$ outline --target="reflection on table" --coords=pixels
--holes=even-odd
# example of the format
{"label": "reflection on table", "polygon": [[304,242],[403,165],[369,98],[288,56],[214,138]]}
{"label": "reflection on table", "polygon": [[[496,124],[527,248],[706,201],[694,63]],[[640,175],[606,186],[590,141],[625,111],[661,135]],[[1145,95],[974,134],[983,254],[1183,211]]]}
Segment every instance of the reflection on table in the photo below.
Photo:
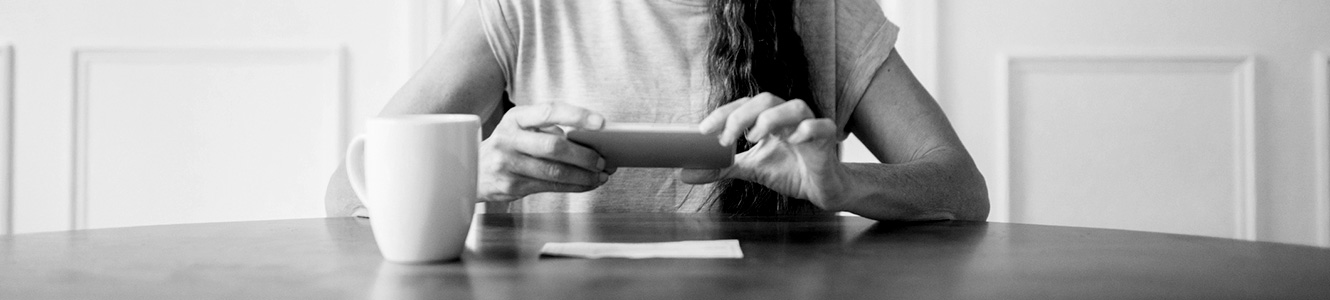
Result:
{"label": "reflection on table", "polygon": [[[854,217],[824,216],[786,217],[731,217],[703,214],[488,214],[477,216],[462,260],[432,265],[400,265],[381,261],[366,219],[342,218],[178,225],[19,235],[0,238],[0,298],[240,298],[409,299],[442,298],[507,299],[732,298],[749,299],[908,298],[1016,299],[1035,298],[1326,298],[1330,293],[1330,250],[1303,246],[1131,231],[977,222],[885,223]],[[584,259],[541,257],[538,249],[546,242],[655,242],[738,238],[744,251],[744,259]]]}

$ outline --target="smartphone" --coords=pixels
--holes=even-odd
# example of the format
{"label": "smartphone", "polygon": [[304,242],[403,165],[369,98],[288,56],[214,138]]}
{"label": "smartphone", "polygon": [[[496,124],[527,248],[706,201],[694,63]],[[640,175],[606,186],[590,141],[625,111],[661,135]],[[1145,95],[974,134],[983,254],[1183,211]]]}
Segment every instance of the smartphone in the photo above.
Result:
{"label": "smartphone", "polygon": [[716,136],[701,134],[695,124],[625,123],[607,123],[600,131],[576,130],[567,130],[566,135],[569,140],[599,152],[606,162],[606,167],[673,168],[712,169],[728,167],[734,162],[735,146],[721,146]]}

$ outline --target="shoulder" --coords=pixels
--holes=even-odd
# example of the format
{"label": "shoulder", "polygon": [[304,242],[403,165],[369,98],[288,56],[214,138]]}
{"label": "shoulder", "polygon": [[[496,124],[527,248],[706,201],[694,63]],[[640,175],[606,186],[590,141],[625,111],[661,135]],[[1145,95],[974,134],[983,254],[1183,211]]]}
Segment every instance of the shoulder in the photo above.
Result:
{"label": "shoulder", "polygon": [[885,62],[894,46],[900,29],[886,18],[876,0],[804,0],[799,2],[800,34],[804,41],[807,56],[823,92],[819,94],[820,99],[836,99],[825,104],[827,109],[835,116],[838,124],[844,128],[853,109],[858,103],[874,76],[874,71]]}
{"label": "shoulder", "polygon": [[838,0],[834,1],[823,1],[826,3],[830,3],[836,6],[836,14],[838,22],[853,22],[864,25],[878,25],[883,22],[887,21],[878,2],[873,0]]}
{"label": "shoulder", "polygon": [[900,28],[886,18],[877,1],[871,0],[838,0],[832,1],[807,0],[798,2],[798,13],[800,32],[810,55],[833,55],[838,65],[860,63],[863,56],[876,56],[873,58],[885,58],[885,56],[875,57],[890,51],[894,47]]}
{"label": "shoulder", "polygon": [[[817,0],[798,1],[796,10],[801,22],[800,26],[809,32],[804,33],[809,35],[830,34],[842,34],[877,30],[886,27],[896,29],[895,25],[886,18],[878,2],[874,0],[837,0],[831,1]],[[820,28],[835,29],[831,31],[816,30]]]}

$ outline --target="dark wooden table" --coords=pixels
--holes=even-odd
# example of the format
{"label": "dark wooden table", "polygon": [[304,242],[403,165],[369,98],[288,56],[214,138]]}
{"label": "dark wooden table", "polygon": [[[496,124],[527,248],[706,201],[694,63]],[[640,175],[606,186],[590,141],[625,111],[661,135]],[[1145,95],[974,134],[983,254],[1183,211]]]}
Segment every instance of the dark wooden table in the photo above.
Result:
{"label": "dark wooden table", "polygon": [[[856,217],[732,218],[701,214],[491,214],[478,216],[463,260],[439,265],[411,266],[382,262],[366,219],[339,218],[177,225],[0,236],[0,299],[62,299],[67,298],[168,299],[337,299],[341,298],[430,299],[650,299],[746,298],[751,299],[1150,299],[1167,298],[1330,299],[1330,250],[1315,247],[1130,231],[980,222],[880,223]],[[583,259],[540,257],[538,250],[543,243],[576,241],[643,242],[739,238],[744,259]]]}

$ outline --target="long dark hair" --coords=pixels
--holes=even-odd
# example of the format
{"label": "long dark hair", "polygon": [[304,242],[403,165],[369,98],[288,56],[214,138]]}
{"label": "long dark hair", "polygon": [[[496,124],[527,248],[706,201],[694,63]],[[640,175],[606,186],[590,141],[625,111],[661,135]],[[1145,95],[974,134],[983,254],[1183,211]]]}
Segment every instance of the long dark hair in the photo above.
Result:
{"label": "long dark hair", "polygon": [[[714,0],[712,4],[713,19],[711,23],[712,37],[708,59],[712,109],[741,98],[769,92],[784,99],[802,99],[812,108],[815,115],[821,116],[810,86],[808,63],[801,40],[796,27],[795,0]],[[762,185],[744,180],[729,179],[718,182],[711,200],[713,205],[719,205],[722,213],[753,215],[794,214],[813,213],[821,210],[807,201],[782,195]],[[745,151],[755,145],[741,138],[738,151]]]}

